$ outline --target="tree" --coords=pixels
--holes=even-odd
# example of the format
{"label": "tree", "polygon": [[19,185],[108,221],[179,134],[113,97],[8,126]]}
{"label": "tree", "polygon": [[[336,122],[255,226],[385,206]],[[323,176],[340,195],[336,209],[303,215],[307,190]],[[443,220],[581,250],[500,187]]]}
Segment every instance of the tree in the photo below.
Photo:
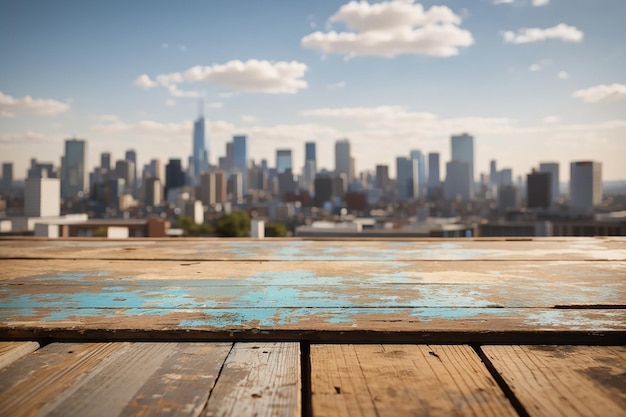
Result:
{"label": "tree", "polygon": [[270,222],[265,225],[265,237],[287,237],[288,230],[285,224],[280,222]]}
{"label": "tree", "polygon": [[185,216],[180,216],[176,223],[175,227],[183,229],[183,236],[192,236],[196,237],[205,236],[210,236],[214,234],[213,229],[211,225],[206,223],[200,224],[195,223],[191,217]]}
{"label": "tree", "polygon": [[247,237],[250,233],[250,217],[247,211],[241,211],[225,215],[218,219],[215,224],[215,231],[219,237]]}

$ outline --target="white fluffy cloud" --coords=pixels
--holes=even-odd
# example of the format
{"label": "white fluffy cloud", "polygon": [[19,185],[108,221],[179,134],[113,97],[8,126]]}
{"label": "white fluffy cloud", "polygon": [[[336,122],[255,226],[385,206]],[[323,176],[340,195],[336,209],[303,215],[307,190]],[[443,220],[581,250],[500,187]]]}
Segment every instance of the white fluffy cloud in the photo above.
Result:
{"label": "white fluffy cloud", "polygon": [[141,88],[147,89],[152,88],[157,86],[158,84],[154,81],[146,74],[142,74],[134,80],[133,85],[134,85]]}
{"label": "white fluffy cloud", "polygon": [[323,52],[352,56],[372,56],[393,57],[403,54],[420,54],[444,57],[458,55],[460,47],[467,47],[475,43],[472,34],[468,31],[460,28],[461,18],[446,6],[433,6],[426,11],[422,5],[411,0],[394,0],[373,4],[363,1],[352,1],[344,5],[328,19],[329,24],[344,24],[351,32],[338,32],[334,30],[327,32],[315,32],[301,38],[302,47],[317,49]]}
{"label": "white fluffy cloud", "polygon": [[529,68],[530,71],[532,72],[536,72],[541,70],[542,69],[541,65],[537,64],[532,64]]}
{"label": "white fluffy cloud", "polygon": [[25,96],[21,98],[16,98],[0,92],[0,117],[15,117],[16,114],[21,113],[52,115],[67,111],[70,108],[68,104],[52,99],[36,99],[29,96]]}
{"label": "white fluffy cloud", "polygon": [[564,80],[569,78],[570,77],[568,72],[564,71],[560,71],[557,75],[558,78]]}
{"label": "white fluffy cloud", "polygon": [[158,84],[167,88],[172,96],[179,97],[199,97],[201,93],[194,91],[182,91],[177,86],[182,83],[198,83],[205,82],[239,91],[260,93],[279,94],[283,93],[290,94],[296,93],[300,90],[308,87],[307,83],[303,78],[307,68],[305,64],[295,61],[287,62],[283,61],[273,62],[255,59],[246,61],[233,60],[223,64],[208,66],[195,66],[183,71],[157,75],[154,82],[145,73],[135,81],[135,85],[146,88]]}
{"label": "white fluffy cloud", "polygon": [[532,0],[532,5],[538,7],[544,6],[548,5],[550,0]]}
{"label": "white fluffy cloud", "polygon": [[556,116],[547,116],[543,119],[543,123],[548,124],[555,124],[560,122],[560,117]]}
{"label": "white fluffy cloud", "polygon": [[539,42],[554,39],[561,40],[567,42],[581,42],[584,37],[584,33],[577,28],[563,23],[562,23],[552,27],[544,29],[538,28],[523,28],[517,31],[517,33],[510,31],[506,31],[502,34],[505,42],[508,43],[519,44]]}
{"label": "white fluffy cloud", "polygon": [[626,84],[621,84],[616,83],[609,85],[601,85],[595,86],[585,89],[579,90],[573,93],[572,96],[588,103],[596,103],[626,100]]}

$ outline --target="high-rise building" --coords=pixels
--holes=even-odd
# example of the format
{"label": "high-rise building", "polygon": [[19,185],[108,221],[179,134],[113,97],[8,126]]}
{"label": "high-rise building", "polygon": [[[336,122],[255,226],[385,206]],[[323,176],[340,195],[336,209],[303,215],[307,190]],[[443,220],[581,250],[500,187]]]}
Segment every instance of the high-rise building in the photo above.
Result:
{"label": "high-rise building", "polygon": [[534,170],[529,174],[527,176],[527,186],[526,190],[527,200],[527,208],[538,208],[547,209],[552,203],[552,174],[549,172],[538,172]]}
{"label": "high-rise building", "polygon": [[345,174],[349,182],[352,180],[351,173],[352,175],[351,164],[350,141],[347,139],[336,140],[335,147],[335,175]]}
{"label": "high-rise building", "polygon": [[291,149],[278,149],[276,152],[276,169],[278,174],[282,174],[288,170],[292,170],[292,153]]}
{"label": "high-rise building", "polygon": [[429,173],[427,183],[429,189],[434,187],[438,187],[441,185],[440,166],[440,157],[439,153],[428,153],[428,169]]}
{"label": "high-rise building", "polygon": [[193,162],[194,184],[198,184],[202,173],[208,170],[208,153],[205,142],[205,121],[203,111],[202,102],[200,102],[199,111],[199,115],[194,123],[193,132],[193,153],[192,158]]}
{"label": "high-rise building", "polygon": [[518,188],[512,185],[499,185],[497,193],[497,206],[499,211],[515,210],[519,208],[520,204],[519,192]]}
{"label": "high-rise building", "polygon": [[63,159],[61,185],[61,194],[62,198],[69,199],[76,197],[82,197],[88,190],[87,149],[87,144],[86,140],[74,139],[65,140],[65,153]]}
{"label": "high-rise building", "polygon": [[419,150],[412,150],[410,153],[410,157],[417,160],[418,164],[418,172],[417,179],[419,196],[425,195],[427,179],[426,172],[426,166],[425,157],[423,153]]}
{"label": "high-rise building", "polygon": [[451,137],[451,145],[452,161],[461,161],[469,163],[470,187],[470,198],[473,197],[474,191],[475,172],[474,171],[474,137],[466,133],[459,135],[455,135]]}
{"label": "high-rise building", "polygon": [[132,185],[135,181],[134,175],[135,171],[135,167],[134,163],[130,160],[117,160],[115,167],[115,178],[124,179],[125,187],[124,194],[132,194]]}
{"label": "high-rise building", "polygon": [[551,205],[557,205],[560,194],[559,163],[553,162],[546,162],[544,163],[540,163],[539,170],[541,172],[546,172],[551,174]]}
{"label": "high-rise building", "polygon": [[389,176],[389,169],[388,165],[376,165],[376,187],[382,190],[388,190],[390,181]]}
{"label": "high-rise building", "polygon": [[602,163],[594,161],[577,161],[570,164],[570,201],[569,205],[570,213],[575,216],[589,216],[593,214],[595,207],[601,204],[603,195],[602,184]]}
{"label": "high-rise building", "polygon": [[491,160],[490,163],[490,169],[489,184],[492,186],[498,186],[500,183],[499,173],[497,169],[497,161],[495,160]]}
{"label": "high-rise building", "polygon": [[310,192],[314,192],[314,181],[316,176],[317,170],[316,147],[316,142],[305,142],[305,161],[302,174],[303,174],[303,182],[304,188]]}
{"label": "high-rise building", "polygon": [[165,198],[169,199],[169,191],[185,186],[185,176],[182,167],[182,163],[180,159],[170,159],[168,164],[166,166],[165,181]]}
{"label": "high-rise building", "polygon": [[314,142],[309,142],[305,143],[305,162],[308,161],[312,161],[316,163],[317,159],[316,158],[316,143]]}
{"label": "high-rise building", "polygon": [[0,192],[9,193],[12,191],[13,185],[13,163],[8,162],[2,164],[2,180],[0,184]]}
{"label": "high-rise building", "polygon": [[203,204],[209,206],[225,202],[227,197],[227,186],[226,173],[222,171],[212,171],[201,174],[201,177],[199,197]]}
{"label": "high-rise building", "polygon": [[130,149],[125,152],[125,159],[133,163],[132,169],[133,171],[132,178],[129,184],[128,182],[126,183],[130,185],[130,192],[136,199],[138,196],[138,188],[137,165],[137,155],[135,150]]}
{"label": "high-rise building", "polygon": [[248,156],[247,149],[247,137],[244,135],[238,135],[233,137],[233,169],[241,173],[242,175],[242,193],[245,193],[246,189],[247,167],[247,160]]}
{"label": "high-rise building", "polygon": [[60,215],[60,180],[55,178],[36,177],[26,179],[25,183],[24,206],[24,214],[28,217],[56,217]]}
{"label": "high-rise building", "polygon": [[159,178],[154,177],[150,177],[145,180],[144,184],[145,194],[145,202],[146,206],[150,206],[155,207],[160,205],[163,199],[163,190],[161,182]]}
{"label": "high-rise building", "polygon": [[327,175],[323,175],[321,176],[317,176],[314,182],[315,195],[314,202],[315,207],[321,207],[327,202],[331,200],[333,195],[333,181],[331,177]]}
{"label": "high-rise building", "polygon": [[468,162],[459,160],[452,160],[446,164],[446,175],[444,187],[444,195],[447,200],[454,200],[458,198],[464,201],[469,201],[472,197],[472,187],[470,165]]}
{"label": "high-rise building", "polygon": [[416,159],[401,157],[396,157],[397,197],[398,201],[405,201],[418,196],[418,191],[419,191],[417,179],[418,173],[418,163]]}
{"label": "high-rise building", "polygon": [[107,152],[103,152],[100,156],[101,158],[100,166],[107,171],[107,172],[111,170],[111,153]]}
{"label": "high-rise building", "polygon": [[499,185],[511,186],[515,185],[513,183],[513,174],[512,169],[508,168],[503,168],[499,173]]}

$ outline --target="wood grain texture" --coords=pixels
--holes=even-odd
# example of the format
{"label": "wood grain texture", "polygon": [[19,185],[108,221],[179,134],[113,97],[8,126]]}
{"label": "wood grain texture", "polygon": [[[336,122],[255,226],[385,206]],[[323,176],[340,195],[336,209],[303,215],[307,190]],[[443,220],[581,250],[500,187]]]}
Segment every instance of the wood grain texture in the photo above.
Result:
{"label": "wood grain texture", "polygon": [[0,371],[0,409],[3,415],[17,417],[38,415],[51,400],[57,398],[70,390],[90,373],[92,369],[114,355],[128,347],[128,343],[88,343],[70,344],[56,343],[47,346],[8,366]]}
{"label": "wood grain texture", "polygon": [[204,412],[202,417],[243,416],[300,416],[301,410],[301,384],[299,343],[237,343],[228,357]]}
{"label": "wood grain texture", "polygon": [[35,351],[40,347],[39,343],[26,341],[27,342],[0,342],[0,369],[4,368],[13,362]]}
{"label": "wood grain texture", "polygon": [[482,351],[531,416],[626,416],[626,347],[570,346],[482,346]]}
{"label": "wood grain texture", "polygon": [[381,345],[311,345],[311,383],[313,416],[412,416],[417,415],[440,416],[516,416],[514,409],[481,363],[479,358],[469,346]]}
{"label": "wood grain texture", "polygon": [[367,261],[371,260],[392,261],[433,260],[626,260],[625,241],[605,238],[531,238],[526,239],[430,239],[344,240],[340,239],[326,240],[276,239],[259,240],[247,239],[129,239],[118,241],[111,241],[94,239],[68,240],[0,239],[0,258],[11,259],[85,259],[196,260],[218,260],[333,261]]}

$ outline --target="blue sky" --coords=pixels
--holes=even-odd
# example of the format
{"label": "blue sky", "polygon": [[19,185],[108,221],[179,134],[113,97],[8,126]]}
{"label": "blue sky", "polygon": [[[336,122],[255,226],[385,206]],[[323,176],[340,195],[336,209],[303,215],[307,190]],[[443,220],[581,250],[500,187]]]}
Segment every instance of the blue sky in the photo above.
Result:
{"label": "blue sky", "polygon": [[204,97],[211,162],[215,163],[233,134],[248,134],[251,157],[275,163],[275,149],[293,148],[295,168],[303,165],[304,141],[318,142],[319,166],[334,169],[334,140],[349,137],[359,172],[386,162],[395,173],[395,157],[416,149],[426,152],[441,152],[443,161],[449,160],[449,135],[466,131],[475,136],[476,172],[488,171],[488,159],[496,158],[500,167],[513,167],[515,175],[524,175],[541,161],[559,161],[563,180],[569,177],[569,161],[579,159],[602,160],[605,179],[626,179],[626,25],[624,0],[470,0],[359,2],[337,1],[187,1],[0,1],[0,161],[14,161],[17,177],[23,177],[30,157],[59,164],[64,139],[74,136],[89,139],[90,166],[97,164],[100,152],[111,151],[115,160],[123,157],[125,149],[136,148],[141,165],[151,158],[186,157],[191,153],[192,121],[197,115],[197,97]]}

